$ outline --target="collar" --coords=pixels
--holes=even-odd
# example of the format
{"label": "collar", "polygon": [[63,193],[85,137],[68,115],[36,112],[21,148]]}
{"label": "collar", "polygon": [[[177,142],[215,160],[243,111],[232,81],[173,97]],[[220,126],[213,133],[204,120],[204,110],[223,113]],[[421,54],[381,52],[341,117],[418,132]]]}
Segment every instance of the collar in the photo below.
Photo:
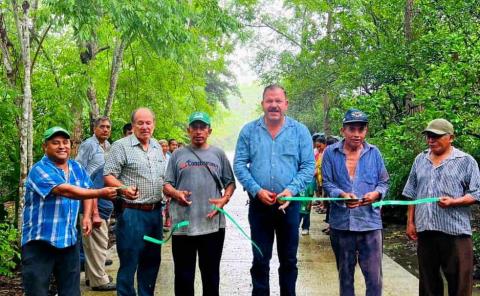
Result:
{"label": "collar", "polygon": [[[130,141],[131,146],[136,146],[141,144],[137,137],[136,138],[135,134],[133,134],[127,137],[131,140]],[[159,144],[152,138],[150,138],[149,141],[149,147],[155,148],[159,148]]]}
{"label": "collar", "polygon": [[[333,144],[331,149],[336,150],[338,150],[340,153],[345,154],[344,150],[343,146],[344,148],[345,139],[341,140],[341,141],[334,144]],[[373,148],[373,145],[369,144],[368,142],[364,141],[363,144],[362,153],[361,151],[361,156]]]}
{"label": "collar", "polygon": [[[452,160],[457,158],[461,158],[466,156],[468,155],[464,152],[452,146],[453,149],[452,152],[443,162],[445,161]],[[423,151],[425,157],[429,159],[430,151],[431,153],[430,148],[427,149]]]}
{"label": "collar", "polygon": [[[289,116],[284,116],[285,119],[283,125],[282,124],[282,129],[285,127],[290,127],[294,126],[293,118],[292,120]],[[263,128],[267,129],[267,127],[265,123],[264,115],[263,115],[256,121],[256,125],[259,126],[263,127]]]}

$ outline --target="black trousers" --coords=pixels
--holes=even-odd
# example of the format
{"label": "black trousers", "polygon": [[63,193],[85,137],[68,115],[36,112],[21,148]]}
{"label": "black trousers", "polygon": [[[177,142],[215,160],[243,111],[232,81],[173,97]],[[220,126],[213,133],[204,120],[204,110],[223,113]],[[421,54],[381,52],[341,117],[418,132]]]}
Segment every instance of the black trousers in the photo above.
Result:
{"label": "black trousers", "polygon": [[419,269],[419,296],[431,296],[444,295],[444,290],[443,281],[440,272],[441,269],[448,283],[448,296],[464,296],[472,294],[473,276],[473,250],[471,237],[467,235],[455,236],[436,231],[424,231],[418,233],[418,245],[417,250]]}
{"label": "black trousers", "polygon": [[172,236],[172,251],[174,263],[174,268],[175,278],[174,282],[175,288],[175,295],[180,296],[194,296],[194,286],[196,262],[197,253],[198,253],[199,265],[202,279],[203,295],[208,296],[219,296],[220,268],[220,263],[223,247],[225,235],[225,229],[222,228],[217,232],[209,234],[196,236],[176,235]]}
{"label": "black trousers", "polygon": [[22,247],[22,273],[24,290],[26,296],[47,296],[48,294],[50,275],[53,273],[55,277],[59,296],[80,296],[80,276],[79,247],[78,242],[73,246],[61,249],[52,246],[48,243],[44,241],[30,241]]}

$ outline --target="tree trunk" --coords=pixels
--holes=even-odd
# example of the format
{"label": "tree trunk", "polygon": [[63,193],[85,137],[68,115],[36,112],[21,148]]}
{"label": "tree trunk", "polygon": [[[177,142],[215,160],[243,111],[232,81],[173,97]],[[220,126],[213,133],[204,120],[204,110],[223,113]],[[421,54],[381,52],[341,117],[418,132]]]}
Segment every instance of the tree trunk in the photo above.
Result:
{"label": "tree trunk", "polygon": [[[23,14],[21,22],[17,22],[18,36],[20,36],[21,53],[24,73],[23,86],[22,111],[22,116],[20,122],[20,171],[19,190],[18,223],[19,229],[21,229],[23,210],[23,204],[24,186],[29,168],[29,157],[31,162],[32,148],[32,144],[30,143],[33,131],[31,129],[32,122],[31,115],[32,102],[31,83],[30,35],[30,30],[32,23],[29,13],[30,13],[30,5],[28,1],[24,1],[22,4]],[[18,19],[18,6],[16,2],[12,0],[17,21]]]}
{"label": "tree trunk", "polygon": [[83,137],[83,122],[82,118],[83,112],[83,104],[81,100],[74,100],[72,103],[71,109],[72,111],[72,115],[74,119],[74,127],[72,133],[71,141],[72,145],[71,150],[71,157],[73,158],[77,155],[78,151],[78,148],[82,141]]}
{"label": "tree trunk", "polygon": [[409,43],[413,40],[412,24],[413,18],[413,4],[414,0],[406,0],[405,4],[404,23],[404,31],[406,42]]}
{"label": "tree trunk", "polygon": [[115,47],[112,64],[109,93],[106,102],[104,114],[106,116],[110,116],[117,85],[119,75],[121,66],[123,61],[124,50],[127,43],[126,39],[122,39],[119,43],[117,40]]}
{"label": "tree trunk", "polygon": [[[323,121],[325,137],[331,135],[330,109],[331,103],[330,93],[329,88],[330,90],[331,86],[327,81],[326,88],[322,96],[323,110]],[[333,22],[332,17],[332,13],[331,11],[327,12],[326,36],[325,38],[330,39],[331,37]],[[323,62],[326,65],[328,65],[328,58],[326,54],[325,54]]]}
{"label": "tree trunk", "polygon": [[90,83],[87,89],[87,97],[89,101],[90,105],[89,112],[89,122],[90,132],[92,135],[94,128],[94,122],[96,118],[98,118],[100,113],[99,108],[96,92],[96,90],[92,80],[90,80]]}

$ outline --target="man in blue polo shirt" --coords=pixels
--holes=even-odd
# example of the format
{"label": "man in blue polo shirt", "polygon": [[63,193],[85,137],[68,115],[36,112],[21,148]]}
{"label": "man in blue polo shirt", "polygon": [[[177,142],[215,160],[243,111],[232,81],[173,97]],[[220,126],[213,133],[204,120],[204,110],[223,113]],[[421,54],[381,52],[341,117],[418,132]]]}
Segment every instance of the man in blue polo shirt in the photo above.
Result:
{"label": "man in blue polo shirt", "polygon": [[328,146],[323,156],[322,163],[323,188],[327,192],[327,196],[345,198],[347,201],[331,202],[329,222],[331,244],[335,255],[340,283],[340,296],[354,296],[354,275],[355,267],[358,262],[365,278],[367,296],[382,296],[382,222],[379,208],[373,208],[371,203],[384,197],[387,191],[389,177],[379,150],[374,146],[367,143],[365,139],[368,129],[368,119],[365,113],[356,109],[350,109],[345,114],[341,131],[344,137],[343,141]]}
{"label": "man in blue polo shirt", "polygon": [[89,189],[92,185],[87,173],[76,161],[70,159],[70,134],[64,129],[60,127],[55,127],[45,130],[43,148],[46,155],[32,167],[25,184],[25,202],[23,214],[22,241],[22,272],[25,295],[48,295],[49,277],[53,273],[56,279],[59,295],[80,295],[80,284],[79,247],[77,243],[77,233],[76,226],[79,207],[79,200],[102,197],[101,198],[113,199],[117,196],[116,188]]}

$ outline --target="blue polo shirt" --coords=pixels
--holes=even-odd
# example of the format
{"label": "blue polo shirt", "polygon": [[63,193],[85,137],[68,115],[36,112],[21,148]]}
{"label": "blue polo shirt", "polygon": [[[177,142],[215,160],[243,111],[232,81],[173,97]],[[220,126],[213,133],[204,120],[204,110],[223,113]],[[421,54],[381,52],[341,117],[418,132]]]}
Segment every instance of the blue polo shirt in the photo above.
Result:
{"label": "blue polo shirt", "polygon": [[68,181],[63,170],[59,168],[45,155],[40,161],[34,164],[26,180],[25,189],[22,234],[22,246],[33,240],[45,241],[57,248],[65,248],[74,245],[77,240],[77,232],[76,227],[80,201],[69,198],[52,194],[51,191],[57,186],[63,184],[69,184],[84,188],[90,188],[92,183],[86,171],[80,164],[73,160],[68,160],[69,172]]}

